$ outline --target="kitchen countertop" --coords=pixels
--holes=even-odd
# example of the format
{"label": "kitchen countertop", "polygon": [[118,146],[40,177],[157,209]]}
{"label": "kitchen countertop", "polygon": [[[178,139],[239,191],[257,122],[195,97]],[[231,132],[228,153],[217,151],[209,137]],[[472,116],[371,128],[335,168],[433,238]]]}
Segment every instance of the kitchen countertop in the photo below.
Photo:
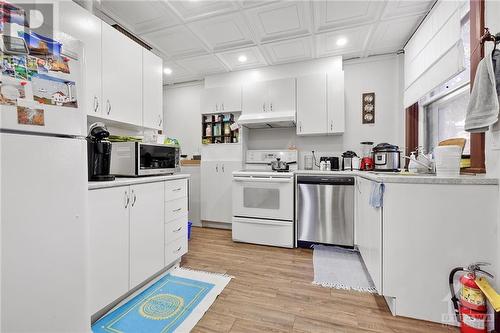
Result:
{"label": "kitchen countertop", "polygon": [[434,175],[413,175],[406,173],[393,173],[357,171],[330,171],[308,170],[297,170],[294,174],[301,175],[347,175],[358,176],[370,180],[383,183],[395,183],[418,184],[433,184],[456,185],[498,185],[499,181],[497,178],[487,177],[483,175],[462,175],[455,177],[438,177]]}
{"label": "kitchen countertop", "polygon": [[125,186],[139,184],[157,182],[188,178],[191,176],[187,174],[175,174],[173,175],[158,176],[136,177],[118,177],[113,181],[88,181],[88,189],[90,190],[106,188]]}

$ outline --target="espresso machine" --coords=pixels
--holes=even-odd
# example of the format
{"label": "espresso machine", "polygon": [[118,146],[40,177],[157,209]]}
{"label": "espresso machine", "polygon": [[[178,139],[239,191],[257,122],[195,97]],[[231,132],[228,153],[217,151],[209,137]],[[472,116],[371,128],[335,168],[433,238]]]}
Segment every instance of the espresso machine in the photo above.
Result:
{"label": "espresso machine", "polygon": [[111,181],[115,179],[115,175],[110,175],[111,151],[112,147],[111,142],[108,141],[109,133],[106,127],[103,123],[95,123],[90,126],[87,138],[88,166],[88,181]]}

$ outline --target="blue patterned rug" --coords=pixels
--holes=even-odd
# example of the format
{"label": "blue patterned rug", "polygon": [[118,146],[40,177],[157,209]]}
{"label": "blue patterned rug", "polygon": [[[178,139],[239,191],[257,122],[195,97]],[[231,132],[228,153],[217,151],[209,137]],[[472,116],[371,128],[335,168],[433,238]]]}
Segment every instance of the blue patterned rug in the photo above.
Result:
{"label": "blue patterned rug", "polygon": [[189,332],[196,324],[230,280],[228,276],[204,272],[193,271],[179,268],[165,275],[148,287],[127,300],[94,323],[91,330],[95,333],[150,333]]}

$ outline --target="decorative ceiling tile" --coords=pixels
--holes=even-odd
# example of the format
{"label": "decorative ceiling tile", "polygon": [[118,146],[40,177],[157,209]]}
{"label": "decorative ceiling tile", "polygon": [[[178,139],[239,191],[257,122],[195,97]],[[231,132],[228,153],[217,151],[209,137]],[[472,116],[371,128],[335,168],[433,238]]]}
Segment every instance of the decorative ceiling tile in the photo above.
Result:
{"label": "decorative ceiling tile", "polygon": [[416,28],[423,16],[411,16],[413,17],[408,17],[385,21],[379,23],[372,36],[368,45],[369,54],[395,52],[403,48],[404,45]]}
{"label": "decorative ceiling tile", "polygon": [[316,35],[316,39],[317,53],[318,57],[332,56],[337,55],[347,55],[355,53],[359,53],[363,51],[368,37],[369,37],[372,27],[371,25],[354,28],[330,32]]}
{"label": "decorative ceiling tile", "polygon": [[252,39],[252,34],[242,15],[239,13],[232,14],[210,18],[188,24],[189,28],[213,50],[216,51],[220,51],[232,48],[253,45],[255,44]]}
{"label": "decorative ceiling tile", "polygon": [[243,8],[249,8],[264,5],[268,5],[276,2],[276,0],[239,0],[240,3]]}
{"label": "decorative ceiling tile", "polygon": [[388,1],[382,16],[382,19],[386,19],[395,18],[406,16],[423,15],[427,13],[430,9],[435,0],[391,0],[393,1]]}
{"label": "decorative ceiling tile", "polygon": [[190,1],[184,0],[169,0],[168,3],[171,8],[185,21],[207,17],[229,12],[230,11],[234,11],[238,9],[237,3],[233,1],[221,0],[206,0],[198,1],[194,0]]}
{"label": "decorative ceiling tile", "polygon": [[378,20],[385,5],[385,1],[313,1],[314,12],[315,32],[321,32],[331,30],[342,29],[372,23]]}
{"label": "decorative ceiling tile", "polygon": [[132,31],[139,34],[155,30],[157,30],[173,26],[181,23],[180,21],[169,7],[162,1],[157,0],[143,1],[103,0],[101,3],[102,9],[110,16]]}
{"label": "decorative ceiling tile", "polygon": [[200,77],[200,75],[191,72],[171,61],[164,61],[164,68],[168,68],[172,71],[171,74],[163,74],[163,83],[166,84],[177,82],[183,82],[187,81],[194,80]]}
{"label": "decorative ceiling tile", "polygon": [[207,55],[203,56],[180,59],[176,61],[177,63],[185,68],[189,68],[191,72],[198,74],[202,74],[206,75],[224,72],[227,72],[227,70],[223,63],[214,55]]}
{"label": "decorative ceiling tile", "polygon": [[[267,65],[265,60],[258,47],[252,47],[219,53],[217,55],[226,65],[231,71],[259,67]],[[246,57],[246,62],[240,62],[239,59],[242,56]]]}
{"label": "decorative ceiling tile", "polygon": [[207,52],[204,46],[188,28],[184,26],[176,26],[176,27],[165,29],[142,35],[141,36],[143,39],[149,42],[167,56],[173,57],[190,56],[206,54]]}
{"label": "decorative ceiling tile", "polygon": [[260,42],[269,42],[281,39],[302,36],[310,33],[310,25],[309,2],[303,1],[285,1],[273,5],[258,7],[245,11]]}
{"label": "decorative ceiling tile", "polygon": [[272,64],[277,64],[300,61],[309,60],[313,58],[313,44],[312,37],[307,37],[303,38],[300,38],[271,43],[266,44],[261,47],[266,51],[269,58],[272,62]]}

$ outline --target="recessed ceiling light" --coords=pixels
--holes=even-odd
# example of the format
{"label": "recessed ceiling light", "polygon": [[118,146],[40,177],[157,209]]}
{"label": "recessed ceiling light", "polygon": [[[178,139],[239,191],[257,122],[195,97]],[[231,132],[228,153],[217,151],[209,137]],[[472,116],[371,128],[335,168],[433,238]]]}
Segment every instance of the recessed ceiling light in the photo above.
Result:
{"label": "recessed ceiling light", "polygon": [[172,74],[172,69],[167,67],[165,69],[164,67],[164,72],[167,76],[168,75]]}
{"label": "recessed ceiling light", "polygon": [[245,55],[241,55],[238,57],[238,61],[242,63],[243,63],[247,61],[247,57]]}
{"label": "recessed ceiling light", "polygon": [[337,38],[336,45],[339,46],[343,46],[347,44],[347,39],[343,37],[342,37],[338,39]]}

